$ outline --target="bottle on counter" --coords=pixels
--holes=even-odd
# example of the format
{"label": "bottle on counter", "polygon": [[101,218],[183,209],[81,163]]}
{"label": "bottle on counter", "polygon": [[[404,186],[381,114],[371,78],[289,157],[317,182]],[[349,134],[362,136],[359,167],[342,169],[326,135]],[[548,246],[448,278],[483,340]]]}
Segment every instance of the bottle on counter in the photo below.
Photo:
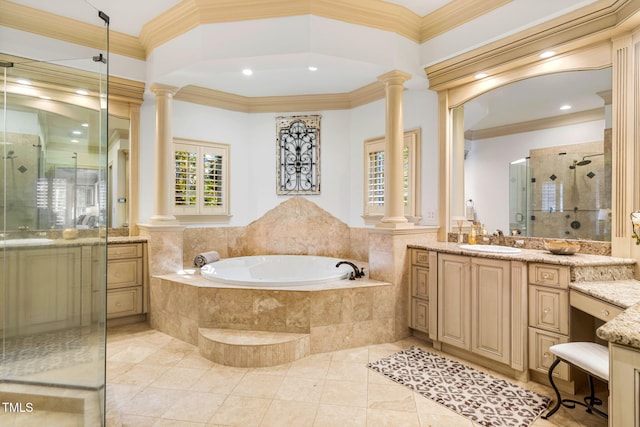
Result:
{"label": "bottle on counter", "polygon": [[474,222],[471,226],[470,231],[468,237],[468,243],[471,244],[476,244],[477,242],[477,236],[476,225]]}

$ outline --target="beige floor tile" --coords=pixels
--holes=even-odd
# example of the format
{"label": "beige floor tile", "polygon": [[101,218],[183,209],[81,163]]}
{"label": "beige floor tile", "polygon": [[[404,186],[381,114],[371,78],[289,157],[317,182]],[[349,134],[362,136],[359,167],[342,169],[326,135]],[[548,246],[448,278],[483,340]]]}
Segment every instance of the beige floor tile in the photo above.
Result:
{"label": "beige floor tile", "polygon": [[147,346],[137,345],[131,345],[131,344],[110,355],[107,355],[107,360],[110,361],[135,363],[139,363],[150,355],[157,351],[157,348]]}
{"label": "beige floor tile", "polygon": [[173,366],[177,365],[180,361],[186,357],[187,353],[178,351],[168,350],[161,348],[147,356],[147,357],[140,362],[142,364],[148,364],[156,366],[160,365],[165,366]]}
{"label": "beige floor tile", "polygon": [[274,398],[285,377],[258,373],[248,372],[231,392],[232,395],[253,397],[270,398]]}
{"label": "beige floor tile", "polygon": [[108,381],[112,384],[118,384],[134,386],[142,388],[154,382],[166,372],[170,368],[163,366],[140,365],[135,365],[125,372]]}
{"label": "beige floor tile", "polygon": [[170,406],[160,417],[164,419],[205,423],[212,417],[225,400],[227,396],[218,394],[199,392],[188,392]]}
{"label": "beige floor tile", "polygon": [[420,422],[416,412],[408,412],[380,409],[367,409],[367,427],[396,427],[400,426],[405,427],[420,427]]}
{"label": "beige floor tile", "polygon": [[358,347],[360,348],[342,350],[331,353],[331,360],[334,361],[354,362],[357,363],[366,364],[369,360],[369,351],[367,347]]}
{"label": "beige floor tile", "polygon": [[128,401],[123,404],[119,407],[123,414],[135,415],[159,418],[164,411],[185,393],[180,390],[173,390],[162,388],[147,387],[139,392]]}
{"label": "beige floor tile", "polygon": [[209,421],[209,424],[220,424],[225,425],[246,427],[259,426],[263,418],[271,403],[270,399],[257,398],[241,396],[235,396],[231,395],[223,402]]}
{"label": "beige floor tile", "polygon": [[126,414],[121,416],[122,427],[152,427],[154,423],[158,422],[158,418],[152,417],[148,417],[133,415],[128,415]]}
{"label": "beige floor tile", "polygon": [[213,367],[205,371],[193,385],[191,390],[210,392],[220,394],[229,394],[237,385],[248,371],[246,368],[225,367],[221,365],[214,365]]}
{"label": "beige floor tile", "polygon": [[327,358],[321,358],[309,357],[292,362],[286,375],[291,376],[308,378],[325,379],[331,362],[330,356]]}
{"label": "beige floor tile", "polygon": [[205,372],[204,370],[176,367],[169,367],[159,376],[149,386],[160,388],[184,390],[190,390],[191,388]]}
{"label": "beige floor tile", "polygon": [[313,427],[365,427],[367,424],[367,417],[366,408],[331,405],[319,405]]}
{"label": "beige floor tile", "polygon": [[329,380],[338,380],[365,383],[367,382],[368,373],[369,369],[366,367],[366,363],[362,363],[340,360],[332,360],[329,367],[326,377]]}
{"label": "beige floor tile", "polygon": [[363,407],[367,406],[367,383],[357,383],[345,381],[326,380],[320,402],[323,404],[347,406]]}
{"label": "beige floor tile", "polygon": [[368,409],[374,409],[391,410],[409,412],[416,412],[416,406],[412,390],[402,385],[391,383],[393,384],[368,384]]}
{"label": "beige floor tile", "polygon": [[278,400],[273,400],[266,413],[260,425],[262,427],[303,427],[312,426],[316,415],[318,405],[316,403]]}
{"label": "beige floor tile", "polygon": [[276,399],[284,400],[310,402],[319,402],[323,391],[325,381],[320,379],[308,379],[296,377],[285,377],[275,396]]}

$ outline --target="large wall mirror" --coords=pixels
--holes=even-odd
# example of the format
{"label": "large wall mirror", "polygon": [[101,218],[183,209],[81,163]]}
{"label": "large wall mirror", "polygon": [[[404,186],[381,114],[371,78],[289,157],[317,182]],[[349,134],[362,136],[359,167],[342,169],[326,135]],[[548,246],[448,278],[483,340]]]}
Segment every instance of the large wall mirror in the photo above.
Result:
{"label": "large wall mirror", "polygon": [[[137,140],[131,140],[130,106],[141,102],[143,85],[129,84],[124,80],[113,83],[118,100],[110,100],[110,111],[106,125],[100,115],[102,100],[96,95],[97,91],[87,83],[92,77],[90,72],[1,54],[0,59],[13,63],[5,95],[6,113],[0,121],[6,122],[0,166],[0,172],[5,180],[1,215],[8,231],[30,231],[75,228],[79,229],[116,228],[128,228],[132,210],[131,189],[131,151],[137,151]],[[107,132],[108,148],[106,153],[99,143],[101,139],[100,132]],[[106,174],[98,165],[103,165],[106,156],[108,166]],[[121,97],[123,88],[130,92]],[[75,91],[84,88],[86,93]]]}
{"label": "large wall mirror", "polygon": [[522,66],[504,67],[505,71],[483,79],[468,81],[439,92],[441,117],[441,165],[446,178],[440,200],[445,208],[441,220],[447,231],[456,231],[456,220],[462,216],[483,224],[490,233],[499,230],[524,237],[559,238],[611,241],[612,186],[611,109],[612,80],[610,42],[602,42],[544,60],[534,60]]}
{"label": "large wall mirror", "polygon": [[500,229],[513,235],[548,238],[564,238],[611,241],[611,67],[598,70],[569,71],[543,75],[521,80],[496,88],[468,101],[463,104],[464,130],[464,194],[466,213],[475,212],[475,220],[484,224],[489,231]]}

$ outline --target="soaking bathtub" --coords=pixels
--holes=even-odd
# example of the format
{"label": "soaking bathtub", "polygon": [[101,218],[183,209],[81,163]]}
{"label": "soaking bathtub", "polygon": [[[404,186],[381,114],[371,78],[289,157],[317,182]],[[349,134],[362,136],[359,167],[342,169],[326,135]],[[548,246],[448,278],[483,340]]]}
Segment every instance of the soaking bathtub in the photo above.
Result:
{"label": "soaking bathtub", "polygon": [[335,266],[341,259],[332,257],[299,255],[260,255],[229,258],[207,264],[201,268],[200,275],[209,280],[227,284],[257,287],[265,286],[271,287],[275,286],[280,287],[323,284],[348,278],[353,269],[348,265]]}

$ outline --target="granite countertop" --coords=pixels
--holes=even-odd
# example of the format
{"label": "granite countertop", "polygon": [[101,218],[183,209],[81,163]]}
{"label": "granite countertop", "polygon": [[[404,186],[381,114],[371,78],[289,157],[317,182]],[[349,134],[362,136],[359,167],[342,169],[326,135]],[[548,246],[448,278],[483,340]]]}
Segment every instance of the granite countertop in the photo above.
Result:
{"label": "granite countertop", "polygon": [[527,262],[537,262],[571,266],[602,266],[625,265],[636,265],[636,259],[631,259],[600,255],[584,254],[579,253],[572,255],[556,255],[544,250],[528,249],[523,249],[518,253],[504,253],[482,252],[464,249],[460,248],[458,243],[442,242],[431,242],[426,244],[414,245],[408,245],[409,248],[422,249],[454,254],[473,256],[481,258],[488,258]]}
{"label": "granite countertop", "polygon": [[640,281],[634,280],[618,280],[616,281],[590,282],[576,282],[570,283],[570,288],[576,290],[593,297],[620,307],[626,310],[596,330],[597,337],[613,343],[629,346],[640,350]]}
{"label": "granite countertop", "polygon": [[[11,244],[8,244],[3,248],[7,250],[17,249],[49,248],[62,247],[89,246],[104,244],[105,237],[82,237],[71,239],[53,239],[36,237],[38,238],[33,238],[15,239],[11,240]],[[134,236],[114,236],[107,239],[108,244],[142,243],[147,242],[146,237]],[[3,247],[2,240],[0,240],[0,247]]]}

